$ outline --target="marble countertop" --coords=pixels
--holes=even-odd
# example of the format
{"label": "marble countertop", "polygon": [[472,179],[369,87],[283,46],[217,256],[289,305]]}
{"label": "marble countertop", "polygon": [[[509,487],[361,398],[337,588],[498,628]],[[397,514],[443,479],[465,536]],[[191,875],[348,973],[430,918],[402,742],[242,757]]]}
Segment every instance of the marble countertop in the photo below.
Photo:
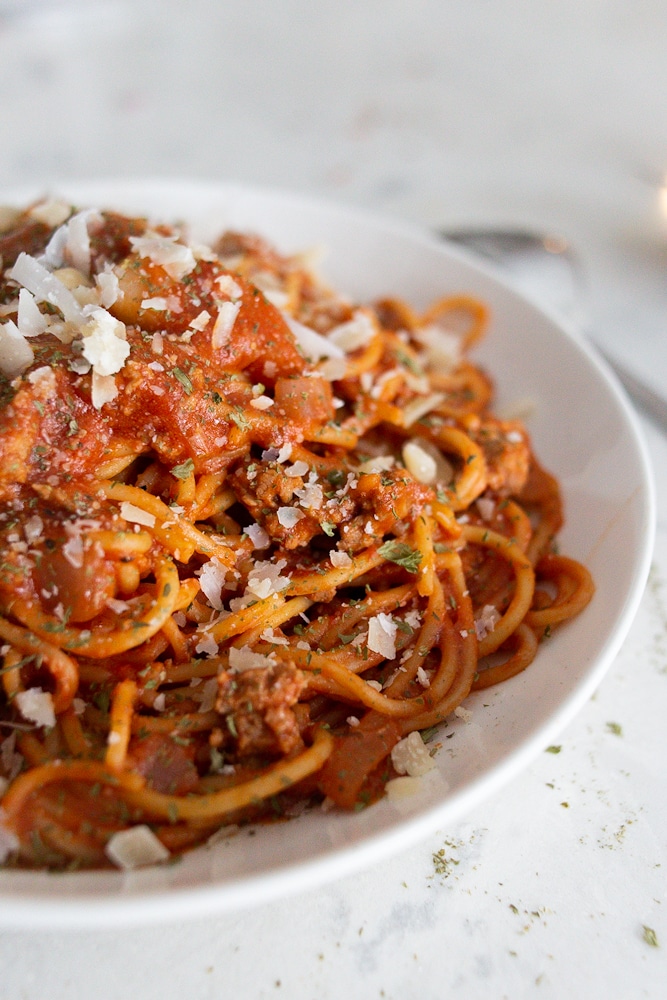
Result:
{"label": "marble countertop", "polygon": [[[2,2],[0,8],[0,185],[54,191],[63,180],[145,176],[227,179],[277,186],[365,207],[429,227],[516,223],[562,234],[576,246],[585,278],[578,302],[582,324],[655,388],[667,388],[667,281],[667,18],[662,1],[512,0],[362,0],[358,3],[250,0],[238,5],[213,0]],[[597,693],[561,735],[559,754],[543,753],[527,770],[449,829],[439,829],[416,847],[341,881],[234,915],[110,931],[0,931],[0,992],[4,1000],[114,1000],[118,997],[367,998],[436,1000],[454,994],[463,998],[660,997],[667,981],[667,733],[667,436],[641,419],[657,480],[658,518],[653,568],[635,623]]]}

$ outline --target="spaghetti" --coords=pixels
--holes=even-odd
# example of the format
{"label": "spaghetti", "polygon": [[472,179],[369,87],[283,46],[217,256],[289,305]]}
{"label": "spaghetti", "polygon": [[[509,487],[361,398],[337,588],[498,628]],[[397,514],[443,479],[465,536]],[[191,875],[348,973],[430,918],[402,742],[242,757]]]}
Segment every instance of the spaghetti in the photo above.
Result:
{"label": "spaghetti", "polygon": [[179,231],[140,219],[43,201],[13,215],[0,239],[0,367],[0,643],[0,856],[9,865],[60,868],[150,863],[195,846],[235,824],[294,814],[313,802],[354,809],[375,801],[398,775],[417,776],[432,763],[421,734],[459,708],[471,691],[507,679],[529,665],[543,636],[584,609],[594,590],[586,568],[552,550],[563,517],[558,482],[539,466],[523,424],[492,415],[492,380],[468,358],[488,324],[484,304],[461,295],[440,300],[421,314],[397,298],[358,307],[324,285],[302,258],[282,256],[259,237],[227,232],[213,249],[189,245]]}

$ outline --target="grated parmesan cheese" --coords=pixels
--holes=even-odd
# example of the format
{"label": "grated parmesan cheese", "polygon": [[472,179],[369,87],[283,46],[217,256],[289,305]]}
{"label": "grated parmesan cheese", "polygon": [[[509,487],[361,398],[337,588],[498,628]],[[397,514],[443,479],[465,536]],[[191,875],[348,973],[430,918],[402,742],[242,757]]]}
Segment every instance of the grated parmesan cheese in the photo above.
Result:
{"label": "grated parmesan cheese", "polygon": [[120,514],[127,522],[142,524],[148,527],[154,527],[156,520],[155,515],[127,501],[123,501],[120,505]]}
{"label": "grated parmesan cheese", "polygon": [[215,610],[221,610],[223,606],[221,597],[221,593],[225,583],[226,575],[226,568],[218,558],[214,557],[204,564],[198,572],[200,587],[207,600]]}
{"label": "grated parmesan cheese", "polygon": [[229,665],[231,670],[235,672],[244,672],[251,669],[265,668],[274,665],[275,661],[271,655],[266,655],[254,652],[249,646],[243,646],[241,647],[231,647],[229,651]]}
{"label": "grated parmesan cheese", "polygon": [[294,507],[284,506],[277,509],[277,517],[280,524],[284,527],[288,529],[292,528],[305,516],[303,512]]}
{"label": "grated parmesan cheese", "polygon": [[435,459],[422,446],[419,442],[413,439],[406,442],[403,446],[402,451],[402,455],[406,468],[417,481],[426,484],[430,484],[436,481],[437,473],[437,465]]}
{"label": "grated parmesan cheese", "polygon": [[10,320],[0,326],[0,369],[9,379],[13,379],[24,371],[34,361],[34,352],[28,341],[13,321]]}
{"label": "grated parmesan cheese", "polygon": [[392,764],[399,775],[407,775],[411,777],[418,777],[435,768],[435,763],[422,739],[421,734],[417,731],[413,731],[397,743],[391,751]]}
{"label": "grated parmesan cheese", "polygon": [[94,409],[101,409],[104,404],[112,401],[119,395],[114,376],[110,375],[104,376],[94,371],[93,370],[91,384],[91,398]]}
{"label": "grated parmesan cheese", "polygon": [[208,656],[216,656],[219,650],[219,646],[214,637],[210,632],[204,632],[195,647],[195,652],[204,654]]}
{"label": "grated parmesan cheese", "polygon": [[336,568],[345,568],[351,566],[354,562],[347,552],[335,550],[330,551],[330,560],[332,565]]}
{"label": "grated parmesan cheese", "polygon": [[150,259],[155,264],[162,267],[175,281],[180,281],[195,268],[196,262],[192,249],[184,244],[177,242],[177,237],[147,233],[141,237],[129,237],[132,247],[139,257]]}
{"label": "grated parmesan cheese", "polygon": [[302,477],[308,473],[309,467],[307,463],[302,460],[298,460],[292,465],[285,468],[284,472],[287,477],[294,478]]}
{"label": "grated parmesan cheese", "polygon": [[37,302],[46,302],[58,308],[66,321],[73,323],[77,326],[81,326],[85,321],[85,314],[71,291],[37,259],[22,251],[18,257],[13,267],[5,275],[32,292]]}
{"label": "grated parmesan cheese", "polygon": [[421,399],[417,399],[405,406],[403,410],[403,423],[405,427],[409,427],[416,422],[429,413],[443,402],[446,396],[443,393],[435,392]]}
{"label": "grated parmesan cheese", "polygon": [[25,719],[39,726],[50,728],[54,726],[56,721],[52,698],[51,694],[38,687],[31,688],[18,692],[15,696],[14,701]]}
{"label": "grated parmesan cheese", "polygon": [[129,870],[166,861],[170,857],[170,853],[149,827],[145,825],[138,825],[114,834],[106,844],[105,852],[111,861],[119,868]]}
{"label": "grated parmesan cheese", "polygon": [[346,354],[357,350],[367,345],[373,338],[377,332],[375,323],[370,315],[362,310],[356,310],[351,319],[337,326],[328,332],[327,339],[339,348]]}
{"label": "grated parmesan cheese", "polygon": [[476,505],[480,515],[484,521],[488,521],[492,519],[495,509],[495,503],[491,498],[483,497],[479,497],[476,502]]}
{"label": "grated parmesan cheese", "polygon": [[481,610],[475,618],[475,630],[478,641],[480,641],[493,631],[496,625],[500,620],[502,616],[493,604],[487,604]]}
{"label": "grated parmesan cheese", "polygon": [[221,303],[218,310],[218,314],[213,329],[211,342],[213,348],[219,348],[228,344],[235,322],[241,306],[240,302],[225,301]]}
{"label": "grated parmesan cheese", "polygon": [[288,576],[282,577],[279,572],[287,565],[286,560],[282,559],[275,562],[269,561],[257,561],[248,576],[247,591],[253,596],[263,599],[280,592],[290,585],[292,579]]}
{"label": "grated parmesan cheese", "polygon": [[272,398],[265,395],[260,395],[250,401],[250,405],[254,408],[261,411],[266,410],[275,404]]}
{"label": "grated parmesan cheese", "polygon": [[89,319],[82,327],[83,340],[82,349],[83,356],[93,367],[95,373],[102,376],[112,375],[121,370],[130,352],[130,347],[127,342],[125,325],[114,317],[106,310],[97,306],[92,312]]}
{"label": "grated parmesan cheese", "polygon": [[244,528],[244,532],[250,539],[255,550],[259,550],[268,548],[270,544],[270,540],[269,536],[263,527],[255,523]]}
{"label": "grated parmesan cheese", "polygon": [[219,291],[233,300],[240,299],[243,293],[242,289],[230,274],[222,274],[215,278],[215,283],[218,287]]}
{"label": "grated parmesan cheese", "polygon": [[325,358],[344,359],[344,353],[341,348],[309,327],[299,322],[283,311],[282,315],[304,356],[314,362]]}
{"label": "grated parmesan cheese", "polygon": [[396,657],[396,647],[395,643],[397,626],[390,616],[382,612],[370,618],[368,624],[368,649],[378,653],[390,661]]}
{"label": "grated parmesan cheese", "polygon": [[44,332],[48,324],[48,317],[40,311],[33,295],[27,288],[21,288],[19,292],[17,319],[17,325],[20,332],[26,337],[36,336]]}

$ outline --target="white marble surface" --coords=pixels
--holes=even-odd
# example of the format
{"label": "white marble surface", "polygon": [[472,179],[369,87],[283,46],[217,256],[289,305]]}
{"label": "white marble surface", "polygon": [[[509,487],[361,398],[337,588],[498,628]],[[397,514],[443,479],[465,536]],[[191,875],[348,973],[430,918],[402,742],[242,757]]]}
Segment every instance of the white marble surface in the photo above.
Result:
{"label": "white marble surface", "polygon": [[[54,189],[64,179],[158,175],[232,179],[286,187],[364,206],[429,226],[507,221],[547,228],[570,237],[580,252],[587,280],[581,309],[597,337],[657,387],[667,386],[667,211],[661,189],[667,170],[667,14],[661,0],[467,0],[383,0],[203,2],[101,0],[21,3],[0,2],[0,185]],[[667,733],[667,438],[644,423],[658,488],[658,529],[653,571],[631,634],[597,694],[562,735],[560,754],[543,754],[525,773],[451,829],[439,830],[412,851],[333,885],[233,916],[141,929],[86,932],[1,932],[0,993],[4,1000],[140,997],[411,998],[633,998],[663,996],[667,982]]]}

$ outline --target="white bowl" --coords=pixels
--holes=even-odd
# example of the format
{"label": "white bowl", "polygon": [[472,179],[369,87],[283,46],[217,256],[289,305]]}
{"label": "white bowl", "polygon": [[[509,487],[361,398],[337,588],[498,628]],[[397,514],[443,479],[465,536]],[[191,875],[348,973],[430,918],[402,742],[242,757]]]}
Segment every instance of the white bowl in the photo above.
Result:
{"label": "white bowl", "polygon": [[[287,194],[225,184],[144,180],[60,185],[54,193],[82,206],[108,207],[167,220],[188,219],[192,234],[206,243],[227,227],[258,232],[289,252],[320,246],[326,250],[320,271],[336,287],[359,301],[387,294],[403,296],[418,307],[451,291],[471,293],[488,302],[493,316],[489,335],[474,355],[496,378],[498,407],[528,397],[537,404],[528,424],[538,456],[563,484],[567,521],[560,537],[562,551],[583,561],[591,570],[598,588],[590,607],[541,646],[537,659],[524,674],[468,699],[473,721],[451,721],[431,779],[399,809],[385,800],[359,814],[312,812],[294,820],[244,831],[211,848],[197,849],[175,865],[131,872],[87,872],[56,874],[0,870],[0,924],[9,927],[109,926],[201,915],[249,906],[339,877],[403,848],[456,819],[511,778],[551,742],[596,688],[628,631],[646,581],[653,542],[654,502],[648,463],[634,414],[612,374],[588,346],[499,278],[492,269],[418,231],[356,211]],[[44,194],[35,190],[9,193],[4,202],[21,203]]]}

